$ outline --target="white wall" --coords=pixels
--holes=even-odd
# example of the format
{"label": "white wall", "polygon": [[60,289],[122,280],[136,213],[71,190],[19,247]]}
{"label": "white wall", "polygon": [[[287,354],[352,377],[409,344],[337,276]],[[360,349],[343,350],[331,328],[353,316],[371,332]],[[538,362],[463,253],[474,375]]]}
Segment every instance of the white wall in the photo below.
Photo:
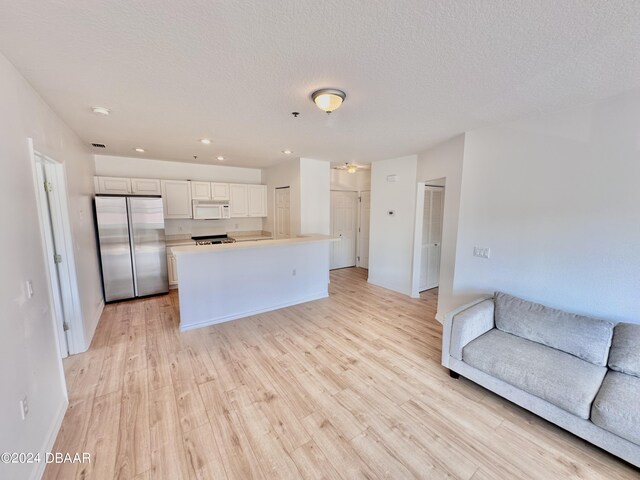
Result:
{"label": "white wall", "polygon": [[[3,203],[0,242],[0,250],[4,255],[0,280],[0,304],[3,310],[0,325],[0,386],[0,451],[35,452],[50,449],[66,407],[66,393],[52,316],[46,265],[42,248],[35,193],[27,139],[32,136],[36,150],[65,164],[69,194],[71,224],[85,331],[88,341],[93,333],[102,299],[95,245],[91,203],[94,171],[93,159],[85,146],[43,101],[5,58],[0,54],[0,160],[3,173],[0,177],[0,195]],[[16,465],[0,464],[0,478],[29,478],[44,468],[44,464]],[[25,421],[20,419],[19,400],[28,394],[30,411]],[[26,299],[24,284],[27,279],[32,280],[35,295],[30,299]]]}
{"label": "white wall", "polygon": [[359,170],[352,174],[351,174],[344,170],[331,169],[331,190],[361,191],[370,190],[371,188],[371,170]]}
{"label": "white wall", "polygon": [[262,183],[262,169],[236,167],[224,165],[214,165],[198,164],[131,157],[123,157],[103,155],[95,155],[95,161],[96,175],[105,176],[126,176],[140,178],[178,179],[208,181],[217,181],[227,183],[251,183],[258,184]]}
{"label": "white wall", "polygon": [[[482,293],[501,290],[555,307],[619,321],[640,322],[640,187],[640,90],[612,99],[558,114],[541,116],[467,133],[464,150],[464,162],[454,286],[455,302],[461,303]],[[474,245],[491,248],[491,258],[487,260],[471,256]]]}
{"label": "white wall", "polygon": [[[418,182],[424,182],[434,185],[443,185],[445,189],[443,229],[438,297],[438,308],[437,318],[442,322],[445,314],[456,306],[453,300],[453,288],[461,188],[465,135],[462,134],[438,145],[418,156],[417,173]],[[419,279],[420,258],[415,258],[414,263],[414,287],[416,290]],[[421,249],[417,248],[415,252],[419,253]]]}
{"label": "white wall", "polygon": [[290,187],[290,203],[291,231],[292,235],[296,235],[300,233],[300,159],[293,159],[265,169],[263,173],[264,181],[267,185],[267,217],[264,222],[264,230],[275,233],[274,221],[275,217],[275,188]]}
{"label": "white wall", "polygon": [[[373,162],[371,176],[371,203],[369,269],[369,282],[396,291],[409,295],[411,294],[413,251],[417,179],[417,154],[405,157]],[[397,182],[389,182],[386,178],[390,175],[397,175]],[[395,211],[394,215],[390,216],[388,211]]]}
{"label": "white wall", "polygon": [[330,235],[330,163],[327,161],[316,160],[305,158],[300,158],[300,233],[305,234],[316,233]]}

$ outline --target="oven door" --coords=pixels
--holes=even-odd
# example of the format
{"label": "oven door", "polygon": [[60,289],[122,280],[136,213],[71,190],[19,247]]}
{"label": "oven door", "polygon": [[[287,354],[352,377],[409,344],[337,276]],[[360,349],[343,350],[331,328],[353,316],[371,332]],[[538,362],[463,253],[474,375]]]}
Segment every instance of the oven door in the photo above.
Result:
{"label": "oven door", "polygon": [[205,204],[194,202],[193,205],[193,219],[219,219],[223,218],[222,205],[209,204]]}

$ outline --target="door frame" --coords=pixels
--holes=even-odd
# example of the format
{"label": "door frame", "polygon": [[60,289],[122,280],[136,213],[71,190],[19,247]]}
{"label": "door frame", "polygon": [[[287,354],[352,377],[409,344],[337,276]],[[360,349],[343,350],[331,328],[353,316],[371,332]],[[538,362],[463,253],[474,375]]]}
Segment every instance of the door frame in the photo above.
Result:
{"label": "door frame", "polygon": [[354,237],[354,263],[352,266],[344,267],[338,267],[334,269],[347,268],[358,267],[359,234],[360,210],[360,195],[359,191],[355,190],[339,189],[330,189],[330,235],[333,235],[333,220],[332,197],[332,192],[345,193],[351,193],[355,194],[356,202],[355,213],[356,211],[355,222],[355,227],[356,229]]}
{"label": "door frame", "polygon": [[[360,268],[365,268],[361,266],[361,258],[362,234],[361,230],[362,224],[362,194],[368,191],[371,202],[371,190],[363,190],[358,192],[358,201],[357,226],[358,230],[357,234],[356,255],[356,266]],[[369,226],[370,224],[370,219],[371,209],[369,205]],[[368,268],[368,262],[367,260],[367,270]],[[369,236],[369,242],[370,240],[370,234]]]}
{"label": "door frame", "polygon": [[[414,229],[413,260],[411,282],[411,298],[420,298],[420,274],[422,254],[423,219],[425,198],[425,186],[435,186],[443,188],[443,208],[446,201],[446,179],[442,178],[423,182],[418,182],[417,188]],[[442,276],[442,268],[439,275]],[[439,278],[439,284],[441,283]]]}
{"label": "door frame", "polygon": [[[81,353],[84,345],[84,330],[73,244],[68,202],[68,193],[66,181],[66,172],[64,163],[59,162],[35,149],[33,141],[30,137],[28,143],[36,198],[41,240],[49,280],[47,284],[49,303],[53,306],[52,319],[56,336],[58,353],[61,358],[67,357],[64,350],[65,342],[69,354]],[[57,207],[53,213],[56,218],[51,218],[51,222],[58,222],[60,238],[55,237],[55,233],[51,227],[46,226],[47,217],[43,211],[44,207],[52,215],[44,188],[39,179],[38,163],[42,164],[46,177],[51,179],[55,186],[51,195]],[[63,259],[60,268],[56,267],[52,240],[56,241],[57,252]],[[60,279],[59,285],[61,304],[55,299],[56,277]],[[69,326],[66,335],[63,326],[64,319]],[[59,317],[62,311],[58,306],[64,310],[64,318]],[[48,238],[49,230],[52,236]]]}

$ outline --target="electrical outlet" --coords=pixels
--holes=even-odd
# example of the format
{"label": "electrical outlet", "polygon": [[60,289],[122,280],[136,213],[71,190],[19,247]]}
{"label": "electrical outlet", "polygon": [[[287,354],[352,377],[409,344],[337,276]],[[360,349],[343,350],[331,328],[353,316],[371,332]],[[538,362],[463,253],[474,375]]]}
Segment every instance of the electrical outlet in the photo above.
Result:
{"label": "electrical outlet", "polygon": [[19,401],[21,416],[22,420],[25,420],[28,413],[29,413],[29,409],[28,400],[27,396],[25,395],[23,399]]}
{"label": "electrical outlet", "polygon": [[490,257],[490,249],[491,248],[474,246],[473,255],[476,257],[480,258],[489,259]]}

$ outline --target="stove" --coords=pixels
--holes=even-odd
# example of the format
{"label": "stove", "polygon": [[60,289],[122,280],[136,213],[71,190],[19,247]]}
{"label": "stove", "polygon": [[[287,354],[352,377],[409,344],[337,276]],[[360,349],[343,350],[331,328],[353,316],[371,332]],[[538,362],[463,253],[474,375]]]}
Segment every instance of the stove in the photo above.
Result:
{"label": "stove", "polygon": [[235,243],[234,239],[230,238],[226,234],[222,235],[196,236],[190,237],[195,241],[197,246],[206,245],[210,245],[230,243]]}

